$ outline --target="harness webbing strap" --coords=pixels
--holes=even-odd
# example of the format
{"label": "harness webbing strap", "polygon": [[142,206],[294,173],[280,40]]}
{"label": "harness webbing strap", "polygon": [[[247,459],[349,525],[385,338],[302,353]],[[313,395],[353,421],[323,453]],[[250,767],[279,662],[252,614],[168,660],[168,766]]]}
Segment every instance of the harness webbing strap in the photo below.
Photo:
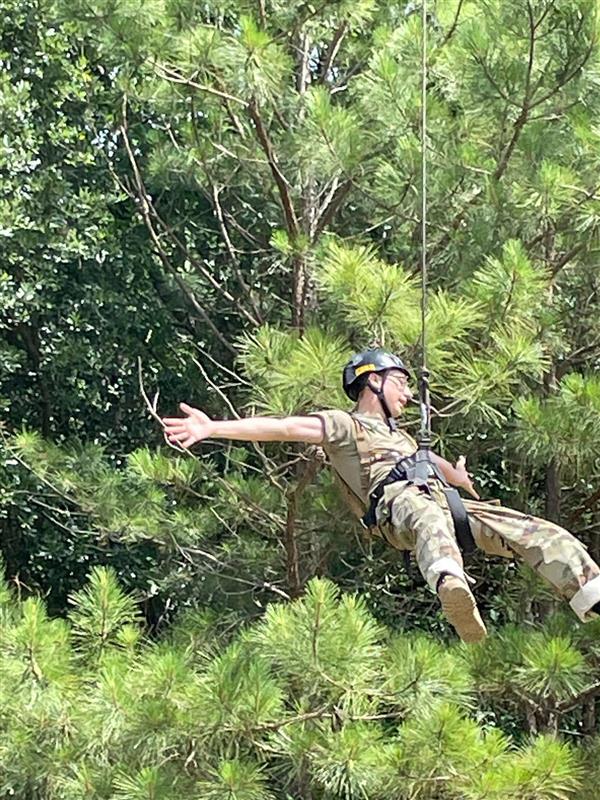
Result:
{"label": "harness webbing strap", "polygon": [[433,478],[441,483],[452,519],[457,542],[461,550],[466,554],[472,553],[476,547],[470,526],[467,512],[458,491],[448,485],[444,477],[437,467],[429,458],[428,452],[424,450],[418,450],[414,455],[400,460],[384,480],[380,482],[370,496],[370,503],[367,511],[361,519],[362,526],[369,528],[377,525],[377,507],[383,495],[386,486],[397,481],[405,481],[417,487],[422,491],[429,492],[429,481]]}
{"label": "harness webbing strap", "polygon": [[454,525],[456,539],[460,549],[464,554],[469,555],[476,549],[474,538],[470,526],[468,514],[458,491],[452,487],[447,486],[443,488]]}

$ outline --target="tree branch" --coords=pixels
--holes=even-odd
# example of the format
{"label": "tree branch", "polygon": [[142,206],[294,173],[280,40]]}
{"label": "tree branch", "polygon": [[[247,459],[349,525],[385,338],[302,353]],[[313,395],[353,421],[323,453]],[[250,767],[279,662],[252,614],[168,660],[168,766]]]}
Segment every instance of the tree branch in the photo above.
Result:
{"label": "tree branch", "polygon": [[458,6],[451,26],[448,32],[442,41],[440,47],[445,46],[452,37],[457,29],[458,23],[462,8],[464,4],[465,0],[459,0]]}
{"label": "tree branch", "polygon": [[297,238],[299,227],[292,200],[289,183],[281,171],[274,148],[259,112],[256,101],[252,100],[248,106],[248,112],[255,126],[259,142],[266,156],[274,179],[278,189],[288,232],[292,238]]}
{"label": "tree branch", "polygon": [[260,310],[257,305],[251,289],[246,282],[243,276],[238,258],[232,243],[224,220],[224,216],[219,197],[220,190],[213,184],[212,191],[212,198],[214,210],[218,221],[221,234],[233,265],[236,276],[243,290],[251,303],[254,314],[257,324],[262,324],[263,320]]}
{"label": "tree branch", "polygon": [[311,459],[304,467],[294,488],[288,493],[285,531],[284,536],[284,542],[286,554],[286,566],[289,590],[292,597],[296,597],[300,595],[302,587],[296,529],[296,522],[300,499],[307,487],[313,480],[323,465],[323,459],[318,457],[316,450]]}
{"label": "tree branch", "polygon": [[552,263],[552,276],[555,277],[561,269],[585,248],[585,243],[579,242],[559,258]]}
{"label": "tree branch", "polygon": [[231,352],[236,352],[212,322],[191,291],[187,287],[178,272],[171,264],[152,223],[153,217],[169,238],[184,255],[187,259],[223,297],[244,315],[253,326],[258,325],[257,321],[239,301],[239,298],[234,298],[200,261],[193,256],[187,247],[164,221],[157,212],[146,189],[128,136],[126,114],[126,100],[124,96],[123,121],[120,130],[133,171],[137,197],[142,215],[144,221],[161,260],[191,301],[196,309],[210,326],[212,331]]}
{"label": "tree branch", "polygon": [[248,108],[248,102],[227,92],[216,89],[213,87],[197,83],[193,79],[185,77],[175,70],[164,65],[157,64],[156,67],[159,72],[159,76],[168,81],[188,86],[195,89],[217,97],[223,100],[227,100],[235,103],[245,108]]}
{"label": "tree branch", "polygon": [[572,698],[563,701],[556,706],[556,712],[564,714],[578,707],[586,700],[590,698],[594,698],[600,696],[600,682],[597,682],[589,687],[574,698]]}
{"label": "tree branch", "polygon": [[[265,470],[265,475],[273,486],[283,493],[286,492],[284,488],[275,478],[273,474],[277,466],[266,455],[260,446],[258,442],[251,442],[253,448],[258,455],[262,462]],[[226,404],[230,411],[236,419],[240,419],[241,416],[230,400],[220,387],[212,380],[200,362],[196,359],[192,358],[193,362],[199,370],[206,381]]]}
{"label": "tree branch", "polygon": [[315,235],[321,233],[331,222],[352,187],[354,182],[352,179],[348,179],[337,188],[325,201],[317,213],[315,229]]}
{"label": "tree branch", "polygon": [[180,289],[189,300],[217,338],[232,354],[236,351],[219,330],[203,307],[199,303],[195,295],[184,282],[176,269],[172,266],[169,258],[164,250],[152,223],[150,212],[150,205],[145,187],[127,134],[126,105],[126,99],[124,96],[123,111],[123,122],[120,129],[133,172],[139,210],[156,250],[157,255],[167,270],[173,277]]}
{"label": "tree branch", "polygon": [[326,52],[325,60],[321,68],[321,72],[318,83],[324,83],[327,79],[327,77],[339,52],[343,39],[348,29],[348,25],[347,21],[343,21],[337,28]]}

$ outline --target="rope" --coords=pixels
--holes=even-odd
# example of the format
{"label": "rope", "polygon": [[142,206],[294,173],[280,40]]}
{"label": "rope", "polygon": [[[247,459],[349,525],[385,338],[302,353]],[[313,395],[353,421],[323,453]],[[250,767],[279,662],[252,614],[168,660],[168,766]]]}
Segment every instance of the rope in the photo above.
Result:
{"label": "rope", "polygon": [[421,298],[421,342],[422,366],[426,369],[426,324],[427,302],[427,160],[426,156],[427,122],[427,0],[422,0],[422,37],[421,90],[421,287],[422,291]]}
{"label": "rope", "polygon": [[421,424],[419,436],[419,446],[424,449],[429,448],[431,441],[431,420],[429,390],[429,373],[427,365],[427,332],[426,321],[428,296],[427,289],[427,71],[427,0],[422,0],[421,11],[422,32],[421,73],[421,344],[421,364],[419,386],[421,418]]}

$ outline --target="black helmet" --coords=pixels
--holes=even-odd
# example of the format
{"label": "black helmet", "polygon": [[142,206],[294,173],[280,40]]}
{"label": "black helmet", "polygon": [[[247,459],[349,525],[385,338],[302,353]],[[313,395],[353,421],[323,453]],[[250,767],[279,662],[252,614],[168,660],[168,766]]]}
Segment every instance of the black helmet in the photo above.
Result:
{"label": "black helmet", "polygon": [[355,354],[344,368],[343,373],[343,390],[351,400],[356,401],[363,383],[358,379],[365,374],[381,372],[391,369],[401,370],[409,378],[410,372],[399,357],[382,349],[372,349]]}

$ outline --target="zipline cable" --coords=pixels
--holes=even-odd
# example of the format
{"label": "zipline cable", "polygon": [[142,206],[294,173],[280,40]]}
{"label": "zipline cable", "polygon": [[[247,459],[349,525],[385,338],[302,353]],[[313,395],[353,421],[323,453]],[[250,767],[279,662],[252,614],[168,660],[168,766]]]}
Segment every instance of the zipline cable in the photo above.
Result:
{"label": "zipline cable", "polygon": [[429,373],[427,365],[427,335],[426,320],[428,303],[427,284],[427,77],[428,73],[427,64],[427,0],[422,0],[421,10],[422,36],[421,61],[421,343],[421,365],[419,379],[419,392],[421,419],[421,423],[419,435],[419,447],[427,451],[431,443],[431,420],[429,386]]}

